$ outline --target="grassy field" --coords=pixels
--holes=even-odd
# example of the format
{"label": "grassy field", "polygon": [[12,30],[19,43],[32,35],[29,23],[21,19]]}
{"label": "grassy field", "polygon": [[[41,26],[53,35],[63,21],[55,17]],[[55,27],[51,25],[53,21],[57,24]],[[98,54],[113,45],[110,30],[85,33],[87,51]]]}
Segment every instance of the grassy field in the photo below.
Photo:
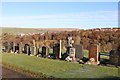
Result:
{"label": "grassy field", "polygon": [[[2,33],[13,33],[13,34],[20,34],[20,33],[42,33],[42,32],[47,32],[47,31],[42,31],[42,30],[36,30],[36,29],[32,29],[32,28],[2,28]],[[52,31],[48,31],[48,32],[52,32]],[[54,32],[54,31],[53,32]]]}
{"label": "grassy field", "polygon": [[52,76],[58,78],[106,78],[115,77],[119,77],[118,72],[118,68],[108,67],[104,66],[100,66],[86,65],[69,62],[57,60],[50,59],[37,57],[33,56],[29,56],[25,55],[15,54],[3,53],[2,56],[2,61],[4,64],[8,64],[17,68],[20,69],[28,71],[35,73],[42,74],[46,75],[48,77]]}

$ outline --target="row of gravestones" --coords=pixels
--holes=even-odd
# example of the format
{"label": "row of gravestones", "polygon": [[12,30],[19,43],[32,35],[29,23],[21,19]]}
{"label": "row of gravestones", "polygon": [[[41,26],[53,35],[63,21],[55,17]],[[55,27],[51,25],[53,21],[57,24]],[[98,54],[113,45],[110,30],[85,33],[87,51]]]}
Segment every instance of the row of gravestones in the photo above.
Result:
{"label": "row of gravestones", "polygon": [[[80,45],[76,45],[74,48],[69,42],[69,47],[68,45],[67,50],[65,54],[62,54],[61,47],[61,41],[60,39],[60,43],[58,43],[54,44],[53,49],[53,54],[52,58],[59,59],[64,59],[68,61],[73,61],[80,60],[82,59],[84,54],[83,53],[83,47]],[[29,45],[30,44],[25,44],[23,47],[22,42],[18,44],[15,44],[14,42],[8,43],[10,42],[6,42],[4,46],[5,46],[5,52],[12,53],[23,53],[29,55],[35,55],[33,56],[39,55],[39,49],[36,45],[34,40],[33,43],[34,44],[31,48]],[[90,44],[89,49],[89,61],[88,61],[84,64],[92,64],[96,65],[99,64],[100,59],[99,48],[100,47],[99,44]],[[110,58],[110,62],[111,64],[120,65],[120,55],[119,53],[120,51],[114,52],[116,51],[112,52],[111,51]],[[49,48],[45,46],[44,47],[43,45],[42,50],[41,56],[44,57],[48,57],[49,55]],[[115,55],[118,54],[118,56]],[[72,39],[71,42],[72,44]]]}
{"label": "row of gravestones", "polygon": [[[82,59],[84,54],[83,53],[83,46],[79,45],[74,46],[76,47],[69,46],[68,45],[67,50],[65,54],[62,54],[61,47],[61,41],[60,39],[60,43],[58,43],[54,44],[53,49],[53,54],[52,58],[59,59],[64,59],[68,61],[75,61],[77,58],[78,60]],[[6,42],[5,45],[5,52],[12,53],[23,53],[29,55],[35,55],[33,56],[39,55],[40,51],[39,53],[39,49],[36,45],[34,40],[33,43],[34,44],[31,48],[29,45],[30,44],[26,44],[23,46],[22,42],[18,44],[16,44],[13,42],[9,43],[11,42]],[[99,58],[98,60],[99,57],[97,56],[99,56],[98,45],[90,45],[89,54],[89,58],[93,58],[98,65],[99,60],[98,62]],[[43,45],[42,50],[41,56],[44,57],[48,57],[49,55],[49,48],[45,46],[44,47]]]}

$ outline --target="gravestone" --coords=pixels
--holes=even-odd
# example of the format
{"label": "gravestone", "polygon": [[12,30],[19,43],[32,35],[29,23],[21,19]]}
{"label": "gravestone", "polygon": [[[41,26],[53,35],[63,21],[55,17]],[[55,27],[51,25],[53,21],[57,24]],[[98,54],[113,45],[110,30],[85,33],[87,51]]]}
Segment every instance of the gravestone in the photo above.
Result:
{"label": "gravestone", "polygon": [[66,42],[68,42],[68,46],[73,47],[73,45],[72,45],[74,42],[74,40],[72,40],[72,37],[68,37],[68,41]]}
{"label": "gravestone", "polygon": [[[99,64],[99,45],[95,44],[90,44],[89,47],[89,58],[92,62],[93,60],[93,64]],[[91,64],[92,64],[92,63],[91,62]]]}
{"label": "gravestone", "polygon": [[9,42],[5,42],[4,44],[5,48],[5,52],[7,52],[7,54],[10,50],[10,43]]}
{"label": "gravestone", "polygon": [[24,49],[24,53],[28,55],[30,54],[30,48],[29,44],[25,44]]}
{"label": "gravestone", "polygon": [[69,55],[69,56],[74,59],[72,60],[75,60],[75,48],[70,48]]}
{"label": "gravestone", "polygon": [[13,43],[13,53],[15,53],[15,47],[16,43],[14,41]]}
{"label": "gravestone", "polygon": [[48,56],[49,52],[49,48],[45,46],[43,46],[42,49],[42,57],[47,56]]}
{"label": "gravestone", "polygon": [[32,46],[31,49],[31,55],[37,56],[35,55],[37,55],[39,51],[37,47]]}
{"label": "gravestone", "polygon": [[66,59],[65,57],[65,60],[70,61],[75,61],[75,48],[73,46],[74,40],[72,40],[72,37],[68,37],[68,41],[66,42],[68,42],[67,51],[67,55],[68,55]]}
{"label": "gravestone", "polygon": [[17,44],[13,47],[15,47],[15,53],[19,53],[19,44]]}
{"label": "gravestone", "polygon": [[31,55],[34,55],[34,47],[30,47],[31,51]]}
{"label": "gravestone", "polygon": [[120,67],[120,51],[118,50],[111,50],[110,53],[110,64],[115,65],[119,65]]}
{"label": "gravestone", "polygon": [[23,53],[23,45],[21,41],[19,44],[19,53]]}
{"label": "gravestone", "polygon": [[61,44],[58,43],[54,44],[53,48],[53,52],[54,58],[58,58],[57,59],[61,57],[59,57],[60,49],[60,45]]}
{"label": "gravestone", "polygon": [[83,57],[83,46],[79,45],[75,45],[75,58],[80,59],[84,58]]}

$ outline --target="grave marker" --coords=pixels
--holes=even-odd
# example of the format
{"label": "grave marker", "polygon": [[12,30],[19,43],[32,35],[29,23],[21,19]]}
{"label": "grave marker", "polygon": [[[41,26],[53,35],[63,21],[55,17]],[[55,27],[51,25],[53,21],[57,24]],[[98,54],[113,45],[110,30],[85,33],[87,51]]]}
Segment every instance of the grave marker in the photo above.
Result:
{"label": "grave marker", "polygon": [[110,64],[115,65],[120,65],[120,51],[118,50],[111,50],[110,53]]}
{"label": "grave marker", "polygon": [[49,48],[45,46],[43,46],[42,49],[42,57],[47,56],[48,56],[49,52]]}
{"label": "grave marker", "polygon": [[22,53],[23,51],[23,45],[21,41],[19,44],[19,53]]}
{"label": "grave marker", "polygon": [[[99,64],[99,45],[95,44],[90,44],[89,47],[89,59],[92,59],[94,62],[97,62],[93,64]],[[93,60],[93,59],[94,59],[95,60]]]}
{"label": "grave marker", "polygon": [[75,57],[78,59],[82,59],[83,57],[83,46],[79,45],[75,45]]}
{"label": "grave marker", "polygon": [[58,58],[57,59],[61,57],[59,56],[60,50],[60,45],[61,44],[57,43],[55,45],[54,43],[53,50],[54,58]]}
{"label": "grave marker", "polygon": [[29,44],[25,44],[24,49],[24,53],[28,55],[30,54],[30,48]]}

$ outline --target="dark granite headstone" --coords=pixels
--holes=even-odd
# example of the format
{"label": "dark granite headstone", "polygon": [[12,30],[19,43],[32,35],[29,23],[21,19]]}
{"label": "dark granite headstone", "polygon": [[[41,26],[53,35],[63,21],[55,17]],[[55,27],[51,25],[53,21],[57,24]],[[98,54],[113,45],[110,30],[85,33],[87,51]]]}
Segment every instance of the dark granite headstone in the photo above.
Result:
{"label": "dark granite headstone", "polygon": [[54,44],[53,48],[53,52],[54,58],[57,58],[58,60],[59,57],[60,45],[61,44],[58,43]]}
{"label": "dark granite headstone", "polygon": [[30,55],[30,48],[29,44],[25,44],[24,48],[24,52],[25,54]]}
{"label": "dark granite headstone", "polygon": [[42,49],[42,58],[44,56],[48,56],[49,52],[49,48],[45,46],[43,46]]}
{"label": "dark granite headstone", "polygon": [[83,46],[79,45],[75,45],[75,57],[78,59],[82,59],[83,57]]}
{"label": "dark granite headstone", "polygon": [[120,51],[118,50],[111,50],[110,53],[110,64],[115,65],[120,65]]}

